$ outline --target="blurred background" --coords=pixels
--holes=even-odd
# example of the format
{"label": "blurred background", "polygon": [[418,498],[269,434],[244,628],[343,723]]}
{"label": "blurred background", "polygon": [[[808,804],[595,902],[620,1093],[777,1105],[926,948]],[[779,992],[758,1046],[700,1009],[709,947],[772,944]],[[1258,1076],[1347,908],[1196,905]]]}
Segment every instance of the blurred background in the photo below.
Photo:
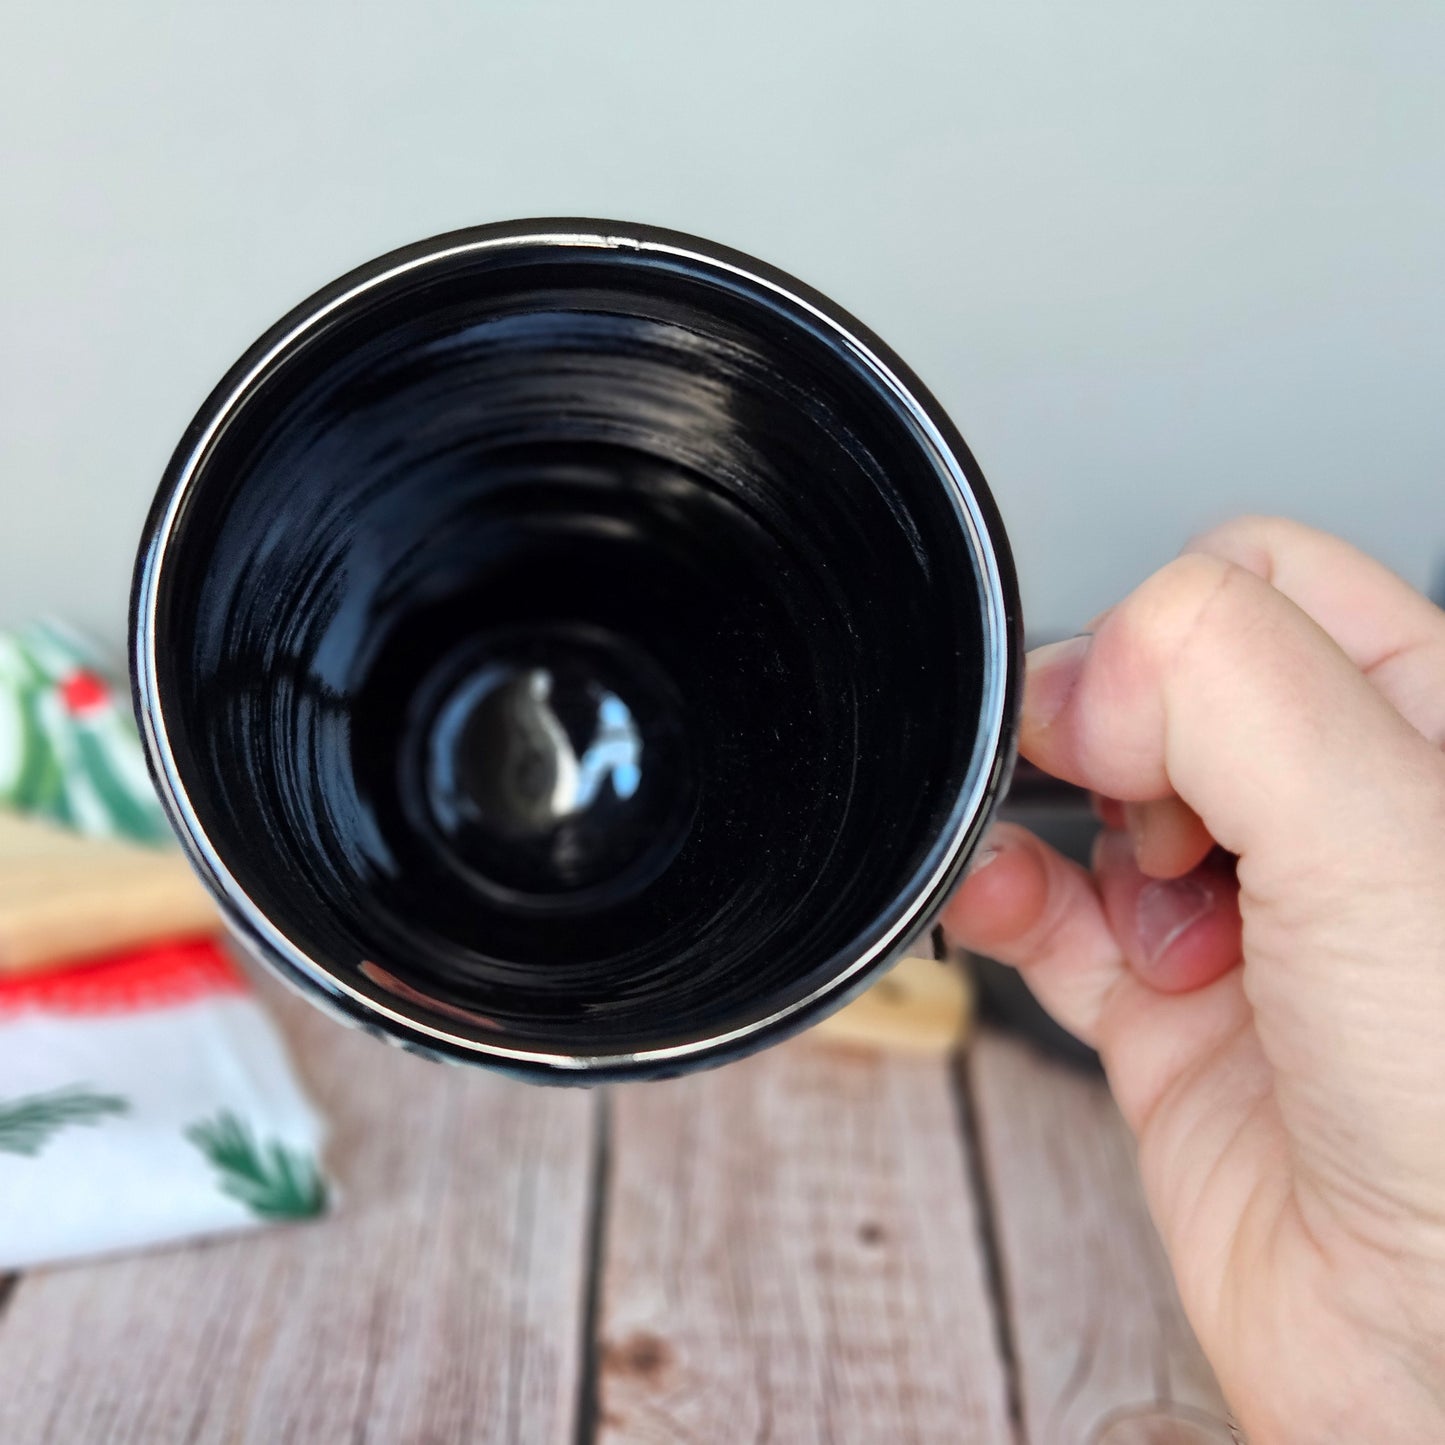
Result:
{"label": "blurred background", "polygon": [[55,1],[7,6],[0,76],[3,261],[0,271],[0,628],[49,610],[119,647],[134,543],[162,467],[193,411],[238,352],[283,311],[330,278],[383,250],[451,227],[512,216],[562,213],[638,219],[697,232],[762,256],[813,283],[882,333],[936,391],[979,456],[1015,541],[1031,631],[1071,631],[1210,522],[1242,509],[1287,512],[1346,534],[1425,586],[1444,558],[1445,139],[1438,93],[1445,67],[1445,7],[1435,0],[1369,6],[1337,0],[1216,0],[1210,4],[804,0],[705,7],[652,0],[512,0],[105,5]]}

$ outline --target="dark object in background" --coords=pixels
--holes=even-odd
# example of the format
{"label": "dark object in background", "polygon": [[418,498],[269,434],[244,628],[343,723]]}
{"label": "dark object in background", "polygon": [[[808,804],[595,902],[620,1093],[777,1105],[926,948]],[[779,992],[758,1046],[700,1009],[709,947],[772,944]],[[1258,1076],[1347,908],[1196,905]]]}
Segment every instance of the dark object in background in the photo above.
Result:
{"label": "dark object in background", "polygon": [[960,873],[1009,768],[1018,659],[1017,594],[1002,529],[975,462],[939,407],[884,345],[815,292],[762,264],[692,238],[619,223],[565,220],[486,227],[421,243],[367,265],[310,299],[259,341],[208,400],[175,454],[146,529],[132,595],[136,708],[170,818],[235,928],[279,972],[342,1015],[422,1051],[566,1081],[664,1073],[758,1048],[841,1004],[922,932]]}

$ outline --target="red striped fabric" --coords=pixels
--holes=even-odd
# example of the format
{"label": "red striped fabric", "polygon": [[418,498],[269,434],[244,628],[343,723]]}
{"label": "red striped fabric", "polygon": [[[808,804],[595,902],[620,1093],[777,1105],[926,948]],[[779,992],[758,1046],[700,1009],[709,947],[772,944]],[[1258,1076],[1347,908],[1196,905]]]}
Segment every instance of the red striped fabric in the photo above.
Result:
{"label": "red striped fabric", "polygon": [[184,939],[152,945],[73,968],[27,976],[0,979],[0,1019],[24,1013],[82,1016],[132,1013],[187,1004],[209,996],[249,993],[246,979],[216,941],[208,937]]}

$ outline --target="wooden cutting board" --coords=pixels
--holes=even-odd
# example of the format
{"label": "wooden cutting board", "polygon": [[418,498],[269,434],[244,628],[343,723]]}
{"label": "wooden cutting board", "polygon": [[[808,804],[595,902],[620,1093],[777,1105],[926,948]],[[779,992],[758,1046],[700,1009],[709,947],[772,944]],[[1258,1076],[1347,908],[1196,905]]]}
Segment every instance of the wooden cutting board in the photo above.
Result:
{"label": "wooden cutting board", "polygon": [[[35,972],[105,955],[168,937],[215,930],[221,926],[216,907],[179,852],[147,849],[123,841],[89,839],[47,823],[0,810],[0,976]],[[973,1013],[969,980],[955,963],[908,957],[847,1007],[817,1025],[819,1039],[902,1052],[942,1055],[958,1045],[966,1033]]]}
{"label": "wooden cutting board", "polygon": [[813,1031],[819,1039],[919,1055],[946,1055],[963,1044],[969,1033],[973,1016],[972,982],[958,961],[908,956],[843,1009],[820,1022]]}
{"label": "wooden cutting board", "polygon": [[157,851],[121,841],[86,838],[45,822],[0,810],[0,975],[33,972],[142,945],[161,938],[216,930],[220,925],[216,908],[182,856],[174,850]]}

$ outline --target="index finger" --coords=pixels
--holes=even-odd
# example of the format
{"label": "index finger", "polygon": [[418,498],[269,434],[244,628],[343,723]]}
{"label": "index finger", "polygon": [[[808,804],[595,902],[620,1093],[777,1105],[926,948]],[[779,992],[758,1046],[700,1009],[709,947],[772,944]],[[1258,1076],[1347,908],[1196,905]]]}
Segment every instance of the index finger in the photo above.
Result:
{"label": "index finger", "polygon": [[1185,553],[1207,554],[1244,568],[1274,587],[1317,623],[1410,723],[1438,746],[1445,746],[1445,612],[1386,567],[1339,538],[1287,519],[1246,515],[1203,534],[1186,545]]}
{"label": "index finger", "polygon": [[1277,859],[1348,858],[1392,808],[1402,820],[1436,803],[1419,784],[1441,771],[1439,755],[1372,686],[1331,638],[1280,592],[1250,572],[1215,558],[1191,554],[1163,569],[1107,614],[1094,637],[1041,649],[1031,655],[1020,734],[1021,749],[1048,772],[1110,797],[1141,802],[1176,794],[1197,812],[1217,842],[1238,855],[1261,853]]}

